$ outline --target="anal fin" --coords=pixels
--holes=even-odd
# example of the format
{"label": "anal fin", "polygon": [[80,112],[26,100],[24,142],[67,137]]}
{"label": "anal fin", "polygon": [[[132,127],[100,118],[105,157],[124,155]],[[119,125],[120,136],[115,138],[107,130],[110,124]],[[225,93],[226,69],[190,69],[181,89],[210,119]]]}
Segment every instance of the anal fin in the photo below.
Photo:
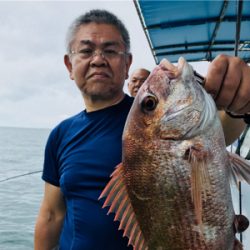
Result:
{"label": "anal fin", "polygon": [[238,181],[246,181],[249,185],[250,183],[250,163],[246,160],[236,154],[229,152],[228,152],[230,163],[229,173],[232,180],[237,184],[238,184]]}

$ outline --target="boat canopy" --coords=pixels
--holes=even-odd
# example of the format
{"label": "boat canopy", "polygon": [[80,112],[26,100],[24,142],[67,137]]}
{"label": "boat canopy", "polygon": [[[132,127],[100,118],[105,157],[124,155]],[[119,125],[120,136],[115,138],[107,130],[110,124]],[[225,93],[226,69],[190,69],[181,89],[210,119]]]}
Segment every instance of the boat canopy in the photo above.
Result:
{"label": "boat canopy", "polygon": [[176,62],[181,55],[189,61],[211,61],[219,54],[235,55],[247,62],[250,62],[250,1],[207,0],[205,1],[161,1],[135,0],[134,2],[140,19],[156,63],[159,63],[161,59],[166,58],[172,62]]}

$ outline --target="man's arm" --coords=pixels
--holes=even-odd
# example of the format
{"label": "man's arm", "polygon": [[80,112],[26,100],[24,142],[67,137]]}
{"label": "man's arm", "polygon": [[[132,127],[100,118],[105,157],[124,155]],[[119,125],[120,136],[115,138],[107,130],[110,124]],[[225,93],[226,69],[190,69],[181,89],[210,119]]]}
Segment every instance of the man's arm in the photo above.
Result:
{"label": "man's arm", "polygon": [[223,129],[225,137],[225,141],[227,146],[233,143],[241,134],[245,128],[246,126],[245,121],[244,123],[243,119],[236,119],[231,117],[224,111],[219,111],[219,114]]}
{"label": "man's arm", "polygon": [[63,198],[63,194],[61,193],[60,188],[50,184],[46,182],[45,187],[44,197],[40,209],[36,223],[35,229],[34,244],[34,250],[51,250],[57,245],[59,238],[65,214],[65,206]]}

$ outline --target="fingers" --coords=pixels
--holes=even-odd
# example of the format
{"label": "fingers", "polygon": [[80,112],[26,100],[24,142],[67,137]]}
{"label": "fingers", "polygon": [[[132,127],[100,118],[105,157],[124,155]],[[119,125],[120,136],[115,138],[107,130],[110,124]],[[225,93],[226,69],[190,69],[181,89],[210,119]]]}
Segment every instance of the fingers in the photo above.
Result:
{"label": "fingers", "polygon": [[241,70],[239,63],[239,59],[237,58],[231,58],[231,60],[227,63],[228,65],[226,73],[224,76],[224,79],[221,85],[220,91],[219,92],[215,100],[218,106],[228,110],[238,94],[239,89],[241,84],[241,79],[242,75]]}
{"label": "fingers", "polygon": [[227,72],[228,64],[228,59],[223,56],[219,56],[221,57],[216,57],[211,63],[209,66],[208,71],[206,78],[205,88],[207,91],[207,92],[211,94],[214,99],[216,99],[219,95],[221,88],[221,84],[224,80],[225,76]]}
{"label": "fingers", "polygon": [[222,108],[230,111],[236,113],[241,113],[239,114],[250,112],[250,68],[244,61],[237,57],[233,57],[222,55],[216,57],[210,65],[208,71],[206,78],[206,82],[205,87],[208,93],[212,95],[215,101],[218,108]]}
{"label": "fingers", "polygon": [[242,114],[250,112],[250,67],[243,62],[241,64],[242,75],[241,78],[241,83],[238,92],[229,108],[231,110],[236,113],[240,113]]}

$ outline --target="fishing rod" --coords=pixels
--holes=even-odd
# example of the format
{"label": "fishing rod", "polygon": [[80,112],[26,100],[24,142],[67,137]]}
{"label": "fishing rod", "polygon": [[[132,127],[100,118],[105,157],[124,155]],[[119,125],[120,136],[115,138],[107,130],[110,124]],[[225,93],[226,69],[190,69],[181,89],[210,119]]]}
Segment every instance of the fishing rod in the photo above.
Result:
{"label": "fishing rod", "polygon": [[40,173],[43,171],[41,170],[36,170],[38,171],[34,171],[22,174],[9,177],[8,177],[4,179],[0,180],[0,184],[2,182],[4,182],[15,179],[25,176],[31,175],[35,174]]}
{"label": "fishing rod", "polygon": [[[237,3],[237,15],[236,26],[235,43],[234,55],[237,56],[238,56],[238,50],[240,38],[241,22],[242,12],[243,4],[243,0],[238,0]],[[238,185],[239,191],[239,213],[241,216],[242,212],[242,188],[240,180]],[[245,138],[247,132],[245,129],[245,132],[241,138],[242,139],[238,141],[238,146],[236,150],[236,152],[240,157],[240,149],[243,142]],[[242,233],[240,233],[240,242],[242,242],[243,238]]]}

